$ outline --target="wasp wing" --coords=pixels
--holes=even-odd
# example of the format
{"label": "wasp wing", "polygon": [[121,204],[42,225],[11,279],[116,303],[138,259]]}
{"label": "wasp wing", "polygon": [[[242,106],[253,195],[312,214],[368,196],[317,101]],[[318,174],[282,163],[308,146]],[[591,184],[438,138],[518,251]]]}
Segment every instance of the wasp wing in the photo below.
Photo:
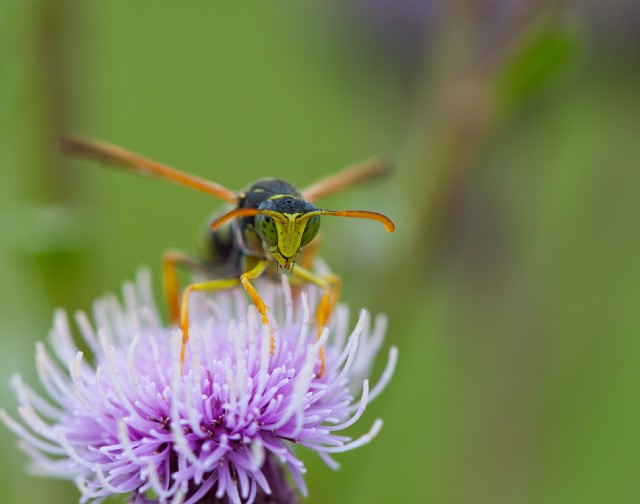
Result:
{"label": "wasp wing", "polygon": [[302,195],[308,201],[314,201],[321,198],[371,179],[387,174],[391,171],[391,165],[387,159],[378,157],[374,157],[357,164],[350,166],[339,172],[326,178],[320,180],[301,191]]}
{"label": "wasp wing", "polygon": [[238,200],[238,196],[235,192],[228,189],[219,184],[182,172],[118,147],[99,141],[76,138],[64,137],[60,141],[62,148],[66,151],[107,162],[127,171],[167,181],[209,194],[228,202],[236,204]]}

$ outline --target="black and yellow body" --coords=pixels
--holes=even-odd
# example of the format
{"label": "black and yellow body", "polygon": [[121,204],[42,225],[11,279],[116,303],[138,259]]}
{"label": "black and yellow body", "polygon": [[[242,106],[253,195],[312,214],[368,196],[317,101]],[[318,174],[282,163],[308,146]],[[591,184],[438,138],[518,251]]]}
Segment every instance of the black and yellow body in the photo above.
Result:
{"label": "black and yellow body", "polygon": [[[293,184],[283,180],[269,178],[257,181],[245,190],[238,193],[238,209],[272,209],[295,223],[298,217],[298,228],[288,233],[280,227],[280,222],[266,215],[245,217],[233,220],[216,229],[209,229],[204,258],[212,267],[222,268],[231,276],[240,274],[257,259],[268,259],[270,254],[268,245],[277,241],[278,237],[295,236],[293,244],[287,243],[282,246],[288,257],[274,249],[277,268],[291,269],[295,261],[295,257],[300,250],[313,239],[319,227],[315,222],[301,222],[299,217],[310,211],[317,210],[311,203],[305,201]],[[299,235],[300,243],[295,242]]]}
{"label": "black and yellow body", "polygon": [[[163,258],[163,271],[167,301],[171,319],[181,326],[183,337],[181,360],[183,365],[189,330],[189,298],[194,292],[227,289],[241,284],[260,313],[263,323],[269,327],[268,308],[251,283],[266,272],[291,274],[301,281],[312,283],[322,288],[324,292],[316,312],[319,338],[327,323],[338,297],[340,282],[338,275],[320,276],[296,263],[303,249],[310,244],[318,232],[322,215],[369,219],[381,222],[390,233],[396,228],[389,218],[380,213],[360,210],[329,210],[317,208],[312,201],[386,172],[388,167],[376,158],[351,167],[301,190],[289,182],[273,178],[259,180],[242,191],[234,192],[218,184],[174,169],[111,145],[94,141],[78,139],[62,139],[62,145],[67,150],[102,160],[129,171],[165,180],[212,195],[233,205],[232,209],[215,218],[210,225],[203,257],[195,258],[177,251],[168,251]],[[200,270],[212,279],[188,285],[181,291],[177,275],[177,267],[189,270]],[[325,364],[324,353],[321,348],[318,377],[322,376]],[[271,332],[272,354],[274,347],[274,338]]]}

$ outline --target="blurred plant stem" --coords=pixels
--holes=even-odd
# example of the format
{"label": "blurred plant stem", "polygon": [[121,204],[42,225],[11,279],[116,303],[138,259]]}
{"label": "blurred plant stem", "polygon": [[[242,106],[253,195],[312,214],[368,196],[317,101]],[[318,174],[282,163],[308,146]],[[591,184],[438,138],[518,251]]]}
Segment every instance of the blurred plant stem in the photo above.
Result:
{"label": "blurred plant stem", "polygon": [[73,195],[73,182],[70,171],[64,168],[64,163],[56,147],[59,135],[69,128],[72,114],[71,105],[74,86],[72,80],[69,32],[72,28],[69,24],[71,6],[72,2],[66,0],[40,1],[37,34],[39,38],[37,46],[36,63],[37,78],[41,100],[41,121],[42,129],[40,133],[42,165],[42,182],[39,188],[44,192],[39,199],[60,203],[72,201]]}
{"label": "blurred plant stem", "polygon": [[[512,59],[517,59],[527,40],[543,26],[561,26],[559,3],[549,3],[542,10],[537,2],[520,2],[500,24],[491,25],[491,30],[487,30],[486,13],[480,12],[488,7],[489,2],[460,1],[448,3],[427,59],[435,64],[425,64],[424,75],[416,97],[415,115],[411,119],[402,162],[407,168],[401,174],[408,201],[417,202],[417,207],[410,210],[417,216],[412,234],[417,246],[406,250],[408,262],[419,265],[418,285],[431,275],[436,261],[435,256],[442,247],[447,217],[455,203],[456,189],[481,163],[483,151],[494,136],[509,120],[519,104],[515,101],[504,106],[499,100],[498,88],[503,71]],[[425,180],[425,185],[416,185],[414,180]]]}
{"label": "blurred plant stem", "polygon": [[75,69],[78,63],[78,27],[83,27],[82,18],[86,8],[81,1],[73,0],[39,0],[34,16],[34,33],[37,38],[32,47],[35,110],[34,127],[28,139],[28,144],[33,153],[31,159],[34,164],[33,176],[29,181],[27,198],[35,202],[34,209],[24,220],[33,219],[29,227],[32,233],[38,234],[27,251],[29,259],[35,265],[47,297],[53,304],[78,308],[83,302],[80,285],[82,269],[86,264],[86,252],[81,245],[76,204],[80,189],[72,171],[58,149],[58,137],[70,131],[76,112],[72,107],[72,103],[78,103],[78,84]]}

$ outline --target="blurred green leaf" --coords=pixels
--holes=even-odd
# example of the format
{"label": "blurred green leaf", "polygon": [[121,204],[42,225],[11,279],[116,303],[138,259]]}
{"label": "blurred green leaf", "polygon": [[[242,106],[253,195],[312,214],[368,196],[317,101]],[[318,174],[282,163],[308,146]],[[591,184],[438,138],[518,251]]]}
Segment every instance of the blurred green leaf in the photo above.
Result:
{"label": "blurred green leaf", "polygon": [[497,74],[495,92],[498,103],[502,108],[508,110],[532,98],[541,91],[550,87],[555,83],[571,69],[576,61],[583,43],[583,39],[581,31],[575,27],[562,24],[544,22],[536,25],[529,31],[525,33]]}

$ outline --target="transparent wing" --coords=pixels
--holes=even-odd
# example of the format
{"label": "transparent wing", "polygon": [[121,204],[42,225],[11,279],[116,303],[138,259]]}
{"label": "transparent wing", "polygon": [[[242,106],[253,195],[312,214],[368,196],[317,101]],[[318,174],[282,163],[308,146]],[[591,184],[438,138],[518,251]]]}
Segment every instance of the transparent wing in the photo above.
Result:
{"label": "transparent wing", "polygon": [[206,193],[231,203],[237,203],[239,197],[235,192],[228,189],[219,184],[182,172],[118,147],[98,141],[76,138],[65,137],[60,140],[63,150],[107,162],[127,171],[167,181]]}
{"label": "transparent wing", "polygon": [[320,180],[309,186],[301,191],[304,198],[308,201],[313,201],[358,184],[385,175],[391,171],[391,165],[387,159],[379,157],[374,157],[357,164],[350,166],[339,172],[326,178]]}

